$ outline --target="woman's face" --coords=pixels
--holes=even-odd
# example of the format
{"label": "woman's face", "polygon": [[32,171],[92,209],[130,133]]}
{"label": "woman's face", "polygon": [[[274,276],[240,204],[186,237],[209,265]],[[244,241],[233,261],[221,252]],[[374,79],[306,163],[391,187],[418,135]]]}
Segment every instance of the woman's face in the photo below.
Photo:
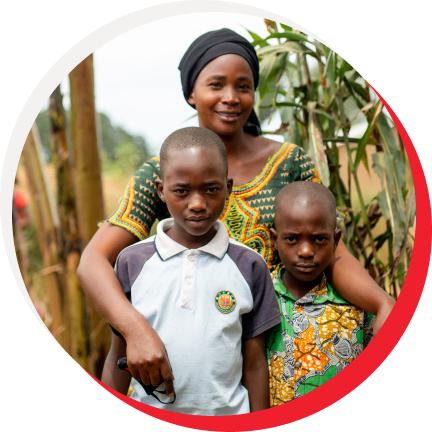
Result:
{"label": "woman's face", "polygon": [[253,74],[250,66],[244,58],[235,54],[227,54],[213,60],[200,72],[188,101],[195,106],[198,112],[199,126],[213,131],[222,136],[228,136],[233,135],[241,131],[253,108],[254,100],[254,85]]}

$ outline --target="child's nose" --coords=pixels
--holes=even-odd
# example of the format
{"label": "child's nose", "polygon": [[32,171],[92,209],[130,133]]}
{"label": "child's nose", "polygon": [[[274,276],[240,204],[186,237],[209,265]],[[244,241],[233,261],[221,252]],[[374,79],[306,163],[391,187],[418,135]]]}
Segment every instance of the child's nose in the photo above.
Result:
{"label": "child's nose", "polygon": [[314,255],[314,250],[312,246],[309,242],[304,242],[300,243],[298,251],[298,256],[302,258],[312,258]]}
{"label": "child's nose", "polygon": [[198,211],[202,210],[206,208],[206,203],[204,198],[201,194],[197,193],[196,194],[192,194],[188,206],[190,210]]}

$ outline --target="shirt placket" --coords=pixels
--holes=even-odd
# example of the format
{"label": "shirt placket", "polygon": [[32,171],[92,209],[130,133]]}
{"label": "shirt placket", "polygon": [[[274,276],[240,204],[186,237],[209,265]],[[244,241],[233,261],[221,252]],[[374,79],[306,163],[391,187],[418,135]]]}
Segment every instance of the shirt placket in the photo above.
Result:
{"label": "shirt placket", "polygon": [[180,304],[181,308],[189,309],[193,309],[194,299],[194,295],[196,279],[196,274],[198,258],[200,251],[195,249],[192,249],[183,251],[183,276],[181,293]]}

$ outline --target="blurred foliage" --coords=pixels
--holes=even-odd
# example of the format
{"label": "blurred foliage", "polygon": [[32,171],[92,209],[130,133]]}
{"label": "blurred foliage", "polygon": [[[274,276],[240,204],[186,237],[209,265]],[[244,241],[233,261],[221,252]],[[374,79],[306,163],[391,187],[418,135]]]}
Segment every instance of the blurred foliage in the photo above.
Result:
{"label": "blurred foliage", "polygon": [[[260,79],[255,105],[262,124],[279,114],[281,120],[278,129],[264,133],[283,135],[285,140],[303,147],[311,157],[319,171],[322,181],[335,195],[339,208],[347,214],[341,225],[345,242],[351,253],[361,261],[375,280],[396,298],[399,294],[407,271],[412,251],[413,237],[409,230],[415,223],[415,198],[407,155],[392,121],[385,112],[383,105],[368,84],[352,66],[329,48],[305,34],[286,25],[264,20],[270,36],[263,38],[249,30],[260,61]],[[381,190],[367,202],[364,197],[371,191],[366,191],[359,176],[359,166],[363,164],[369,174],[372,168],[381,180]],[[341,176],[340,159],[342,149],[347,154],[349,174],[344,182]],[[360,138],[352,137],[351,130],[353,125],[363,123],[365,131]],[[370,168],[367,156],[371,149],[373,164]],[[382,226],[378,233],[376,226]]]}
{"label": "blurred foliage", "polygon": [[[139,168],[143,161],[147,160],[150,156],[145,139],[139,135],[132,135],[120,126],[113,125],[109,117],[103,113],[98,113],[102,148],[102,158],[107,170],[112,170],[120,172],[130,171],[134,171]],[[37,116],[36,121],[45,159],[48,163],[52,161],[49,131],[49,123],[48,110],[43,110]],[[66,118],[70,118],[69,112]]]}

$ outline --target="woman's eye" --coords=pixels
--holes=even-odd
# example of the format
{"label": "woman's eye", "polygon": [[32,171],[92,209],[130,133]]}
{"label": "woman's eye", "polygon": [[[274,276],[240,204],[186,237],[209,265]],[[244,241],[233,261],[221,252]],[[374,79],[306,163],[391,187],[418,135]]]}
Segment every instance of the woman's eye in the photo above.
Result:
{"label": "woman's eye", "polygon": [[244,84],[239,87],[239,88],[243,90],[247,90],[251,89],[250,85],[246,84]]}
{"label": "woman's eye", "polygon": [[209,85],[209,86],[219,88],[222,86],[220,82],[211,82]]}

